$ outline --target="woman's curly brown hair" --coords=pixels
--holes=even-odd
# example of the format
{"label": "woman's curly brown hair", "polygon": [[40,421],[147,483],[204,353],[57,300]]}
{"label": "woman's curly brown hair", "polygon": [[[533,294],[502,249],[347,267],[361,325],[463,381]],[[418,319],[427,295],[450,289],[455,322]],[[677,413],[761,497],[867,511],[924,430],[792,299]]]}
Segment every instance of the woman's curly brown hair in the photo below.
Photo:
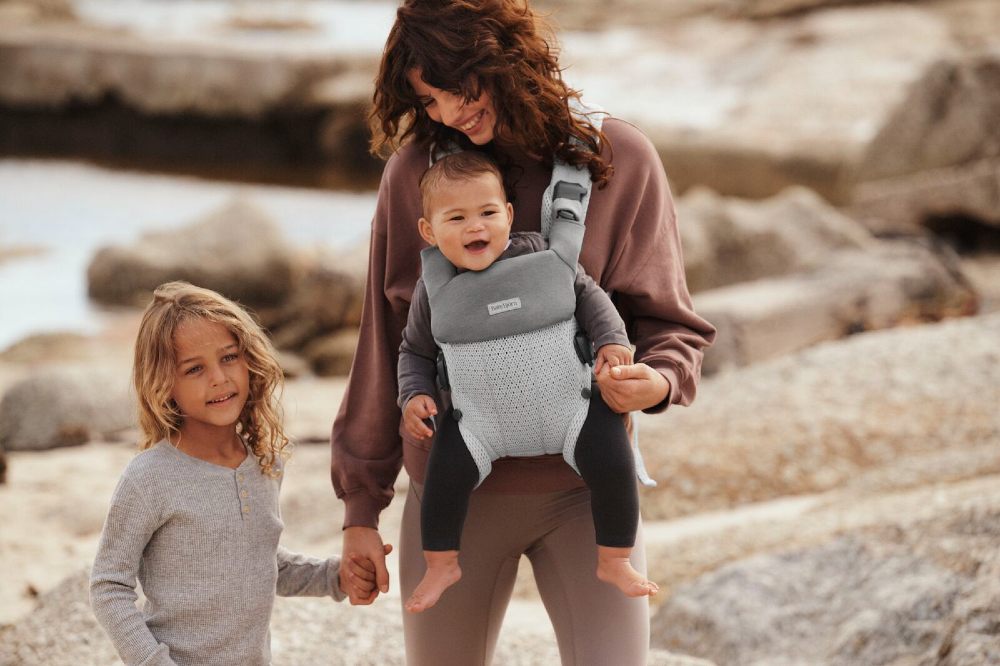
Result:
{"label": "woman's curly brown hair", "polygon": [[463,133],[430,119],[406,78],[409,71],[417,67],[429,85],[464,97],[468,101],[477,100],[484,89],[491,95],[496,115],[495,142],[551,163],[553,155],[570,164],[587,166],[595,183],[602,188],[613,173],[610,163],[600,155],[599,145],[607,139],[597,127],[570,112],[569,100],[579,99],[579,92],[568,87],[562,78],[551,28],[521,0],[405,0],[399,9],[384,49],[375,87],[369,122],[372,131],[371,152],[383,157],[410,139],[422,146],[452,142],[465,149],[474,148]]}

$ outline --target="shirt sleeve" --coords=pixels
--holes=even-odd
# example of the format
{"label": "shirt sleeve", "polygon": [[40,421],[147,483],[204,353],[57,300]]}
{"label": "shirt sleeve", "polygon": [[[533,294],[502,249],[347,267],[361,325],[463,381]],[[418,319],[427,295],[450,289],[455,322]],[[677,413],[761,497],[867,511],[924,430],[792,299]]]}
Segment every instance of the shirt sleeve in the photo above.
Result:
{"label": "shirt sleeve", "polygon": [[695,313],[686,282],[681,243],[675,207],[662,163],[652,144],[639,130],[618,120],[609,128],[614,135],[615,174],[608,188],[617,192],[605,194],[599,190],[591,203],[591,210],[603,194],[608,198],[606,210],[617,217],[617,233],[626,239],[601,283],[613,293],[613,298],[626,323],[629,336],[636,346],[635,362],[643,362],[660,372],[670,383],[668,394],[661,403],[645,410],[648,414],[663,411],[671,404],[689,405],[694,398],[700,376],[704,350],[713,343],[716,333],[715,327]]}
{"label": "shirt sleeve", "polygon": [[316,558],[293,552],[279,545],[277,552],[278,577],[276,590],[278,595],[283,597],[302,596],[322,597],[330,596],[339,602],[346,597],[339,584],[340,558],[335,556],[325,559]]}
{"label": "shirt sleeve", "polygon": [[168,646],[157,641],[148,628],[137,606],[136,579],[144,549],[160,525],[157,513],[151,510],[144,498],[129,479],[123,475],[115,491],[96,554],[90,581],[90,595],[92,608],[97,619],[109,636],[123,662],[128,666],[175,666],[175,662],[170,658]]}
{"label": "shirt sleeve", "polygon": [[578,265],[575,286],[577,303],[576,310],[577,321],[587,334],[595,350],[610,343],[629,347],[625,324],[610,298],[583,269],[582,265]]}
{"label": "shirt sleeve", "polygon": [[403,331],[398,360],[398,379],[399,391],[398,406],[402,409],[411,397],[421,394],[428,395],[437,399],[437,388],[436,381],[438,348],[432,335],[429,300],[423,281],[419,280],[415,289],[408,316],[407,324]]}
{"label": "shirt sleeve", "polygon": [[[420,214],[420,200],[416,176],[401,166],[398,152],[387,164],[382,176],[372,227],[369,262],[359,339],[346,391],[332,429],[331,477],[336,494],[345,504],[344,527],[356,526],[377,527],[379,514],[393,498],[393,485],[402,466],[402,441],[399,433],[400,411],[397,405],[397,356],[419,265],[420,237],[415,230]],[[393,226],[413,225],[414,233],[387,232]],[[399,257],[413,257],[412,262],[399,261]],[[391,262],[386,260],[390,256],[398,258]]]}

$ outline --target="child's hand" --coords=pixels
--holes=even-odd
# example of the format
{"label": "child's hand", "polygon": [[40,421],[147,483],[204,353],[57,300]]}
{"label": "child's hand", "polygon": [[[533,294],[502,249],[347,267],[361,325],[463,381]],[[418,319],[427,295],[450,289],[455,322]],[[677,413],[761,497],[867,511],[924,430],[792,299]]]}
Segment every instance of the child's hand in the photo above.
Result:
{"label": "child's hand", "polygon": [[[352,554],[345,563],[342,563],[342,567],[346,568],[346,579],[349,589],[344,589],[345,577],[342,576],[340,581],[342,589],[345,593],[349,594],[352,599],[369,599],[376,591],[377,581],[375,564],[369,559],[360,555]],[[383,544],[384,555],[391,553],[393,549],[392,544]]]}
{"label": "child's hand", "polygon": [[427,395],[420,394],[413,397],[406,403],[403,413],[403,420],[405,431],[418,440],[423,440],[431,437],[434,433],[432,429],[428,427],[424,420],[437,414],[437,408],[434,399]]}
{"label": "child's hand", "polygon": [[599,348],[596,357],[594,369],[595,375],[600,374],[602,370],[624,365],[631,365],[633,361],[633,356],[631,348],[616,344],[606,344]]}

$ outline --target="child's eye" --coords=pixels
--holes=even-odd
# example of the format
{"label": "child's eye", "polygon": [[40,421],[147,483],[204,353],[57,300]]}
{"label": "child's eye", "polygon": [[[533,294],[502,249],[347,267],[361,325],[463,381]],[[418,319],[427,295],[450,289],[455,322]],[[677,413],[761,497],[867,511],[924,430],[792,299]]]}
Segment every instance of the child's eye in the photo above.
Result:
{"label": "child's eye", "polygon": [[223,362],[231,362],[236,360],[239,358],[239,354],[235,353],[231,353],[224,356],[222,359]]}
{"label": "child's eye", "polygon": [[192,375],[198,373],[202,369],[202,365],[194,365],[185,370],[184,375]]}

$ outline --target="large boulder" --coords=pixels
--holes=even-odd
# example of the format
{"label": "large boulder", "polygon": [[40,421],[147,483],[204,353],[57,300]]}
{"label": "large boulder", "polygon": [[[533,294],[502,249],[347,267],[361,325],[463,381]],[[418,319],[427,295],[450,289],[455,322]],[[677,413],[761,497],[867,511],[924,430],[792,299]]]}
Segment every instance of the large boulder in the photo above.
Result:
{"label": "large boulder", "polygon": [[953,253],[928,240],[873,241],[869,250],[845,250],[834,253],[813,269],[779,277],[740,283],[699,293],[695,300],[699,313],[718,327],[718,342],[706,352],[703,368],[706,373],[767,360],[825,341],[860,332],[972,314],[978,310],[978,295],[964,275]]}
{"label": "large boulder", "polygon": [[836,251],[846,249],[867,249],[875,246],[875,241],[865,227],[839,212],[812,191],[794,186],[769,199],[758,201],[724,197],[704,188],[696,188],[677,201],[688,286],[692,292],[768,277],[778,276],[819,267]]}
{"label": "large boulder", "polygon": [[183,280],[208,288],[253,307],[277,304],[289,295],[297,275],[296,255],[284,239],[277,225],[259,208],[245,199],[235,198],[220,209],[186,227],[145,234],[134,245],[109,247],[99,250],[90,262],[87,273],[89,295],[100,302],[112,304],[144,304],[157,286],[170,280]]}
{"label": "large boulder", "polygon": [[118,432],[135,427],[135,407],[130,392],[129,375],[83,367],[65,367],[47,370],[19,382],[6,391],[0,401],[0,447],[9,451],[49,449],[64,446],[78,445],[94,439],[112,437]]}
{"label": "large boulder", "polygon": [[[841,487],[867,474],[884,474],[879,483],[889,487],[927,480],[942,481],[977,473],[1000,472],[996,448],[1000,424],[1000,352],[1000,313],[860,334],[763,363],[715,375],[702,382],[697,400],[687,409],[672,408],[664,415],[640,417],[640,436],[646,467],[660,485],[644,492],[644,517],[662,519],[789,496],[822,492]],[[929,463],[901,473],[902,465],[925,459]],[[956,464],[965,456],[969,464]]]}
{"label": "large boulder", "polygon": [[913,521],[905,515],[882,527],[854,531],[819,546],[783,553],[757,556],[719,569],[679,588],[653,619],[653,644],[710,658],[721,664],[828,664],[832,666],[899,663],[976,664],[1000,663],[1000,561],[995,544],[1000,535],[1000,509],[995,496],[986,501],[977,499],[927,520]]}

